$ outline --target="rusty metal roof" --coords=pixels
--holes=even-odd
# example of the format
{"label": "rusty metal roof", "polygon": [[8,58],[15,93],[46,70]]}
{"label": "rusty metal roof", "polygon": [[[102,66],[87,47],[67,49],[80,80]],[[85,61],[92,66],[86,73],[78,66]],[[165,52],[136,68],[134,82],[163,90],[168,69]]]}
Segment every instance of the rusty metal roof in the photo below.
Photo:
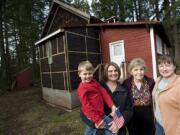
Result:
{"label": "rusty metal roof", "polygon": [[161,25],[163,24],[159,21],[144,21],[140,22],[121,22],[107,23],[103,23],[91,24],[87,24],[87,26],[126,26],[141,25]]}

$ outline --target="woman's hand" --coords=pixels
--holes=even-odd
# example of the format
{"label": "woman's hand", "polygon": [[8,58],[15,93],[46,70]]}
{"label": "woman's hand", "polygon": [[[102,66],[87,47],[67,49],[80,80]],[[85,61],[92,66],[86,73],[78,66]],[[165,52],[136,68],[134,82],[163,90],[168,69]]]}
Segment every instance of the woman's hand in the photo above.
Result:
{"label": "woman's hand", "polygon": [[104,128],[104,121],[103,120],[97,125],[96,123],[95,126],[97,128]]}
{"label": "woman's hand", "polygon": [[110,115],[113,116],[114,116],[115,112],[117,109],[117,108],[114,104],[111,108],[112,111]]}
{"label": "woman's hand", "polygon": [[113,132],[111,133],[116,133],[120,130],[119,129],[116,125],[114,121],[113,121],[110,123],[108,124],[111,125],[109,129],[111,131]]}

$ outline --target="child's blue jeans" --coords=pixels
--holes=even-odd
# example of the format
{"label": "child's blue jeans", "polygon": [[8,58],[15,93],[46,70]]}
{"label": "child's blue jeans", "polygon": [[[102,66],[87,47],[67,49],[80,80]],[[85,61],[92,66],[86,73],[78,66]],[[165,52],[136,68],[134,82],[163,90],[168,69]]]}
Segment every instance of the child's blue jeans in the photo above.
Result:
{"label": "child's blue jeans", "polygon": [[86,126],[85,130],[84,135],[96,135],[96,128],[92,128],[88,126]]}
{"label": "child's blue jeans", "polygon": [[[108,129],[110,126],[107,124],[113,120],[109,117],[108,116],[104,116],[104,121],[105,131],[105,135],[118,135],[118,133],[113,133],[109,130]],[[92,128],[88,126],[87,125],[85,131],[84,135],[96,135],[96,128]]]}

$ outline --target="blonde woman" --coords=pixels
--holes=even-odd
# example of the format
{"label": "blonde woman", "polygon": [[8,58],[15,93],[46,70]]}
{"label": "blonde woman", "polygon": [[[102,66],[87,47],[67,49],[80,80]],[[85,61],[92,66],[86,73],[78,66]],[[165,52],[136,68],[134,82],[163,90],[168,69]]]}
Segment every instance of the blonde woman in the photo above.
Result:
{"label": "blonde woman", "polygon": [[131,95],[131,100],[133,105],[134,113],[133,117],[129,123],[128,122],[128,127],[129,135],[154,135],[154,128],[155,130],[153,113],[152,104],[152,95],[151,97],[153,86],[154,88],[154,80],[150,78],[145,75],[146,67],[146,65],[143,59],[139,58],[134,58],[130,63],[128,67],[128,70],[131,76],[126,80],[123,82],[123,86],[130,91]]}

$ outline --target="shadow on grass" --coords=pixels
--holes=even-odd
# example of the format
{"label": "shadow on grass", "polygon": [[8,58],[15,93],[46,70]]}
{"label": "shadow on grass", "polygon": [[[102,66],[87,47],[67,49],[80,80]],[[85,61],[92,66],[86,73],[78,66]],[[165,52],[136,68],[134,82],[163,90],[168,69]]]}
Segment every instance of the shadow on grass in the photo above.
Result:
{"label": "shadow on grass", "polygon": [[1,96],[0,101],[0,135],[82,135],[84,126],[79,117],[79,110],[76,110],[71,112],[67,112],[61,109],[54,108],[44,103],[42,99],[41,93],[41,89],[39,88],[32,88],[32,89],[21,91],[15,91]]}

